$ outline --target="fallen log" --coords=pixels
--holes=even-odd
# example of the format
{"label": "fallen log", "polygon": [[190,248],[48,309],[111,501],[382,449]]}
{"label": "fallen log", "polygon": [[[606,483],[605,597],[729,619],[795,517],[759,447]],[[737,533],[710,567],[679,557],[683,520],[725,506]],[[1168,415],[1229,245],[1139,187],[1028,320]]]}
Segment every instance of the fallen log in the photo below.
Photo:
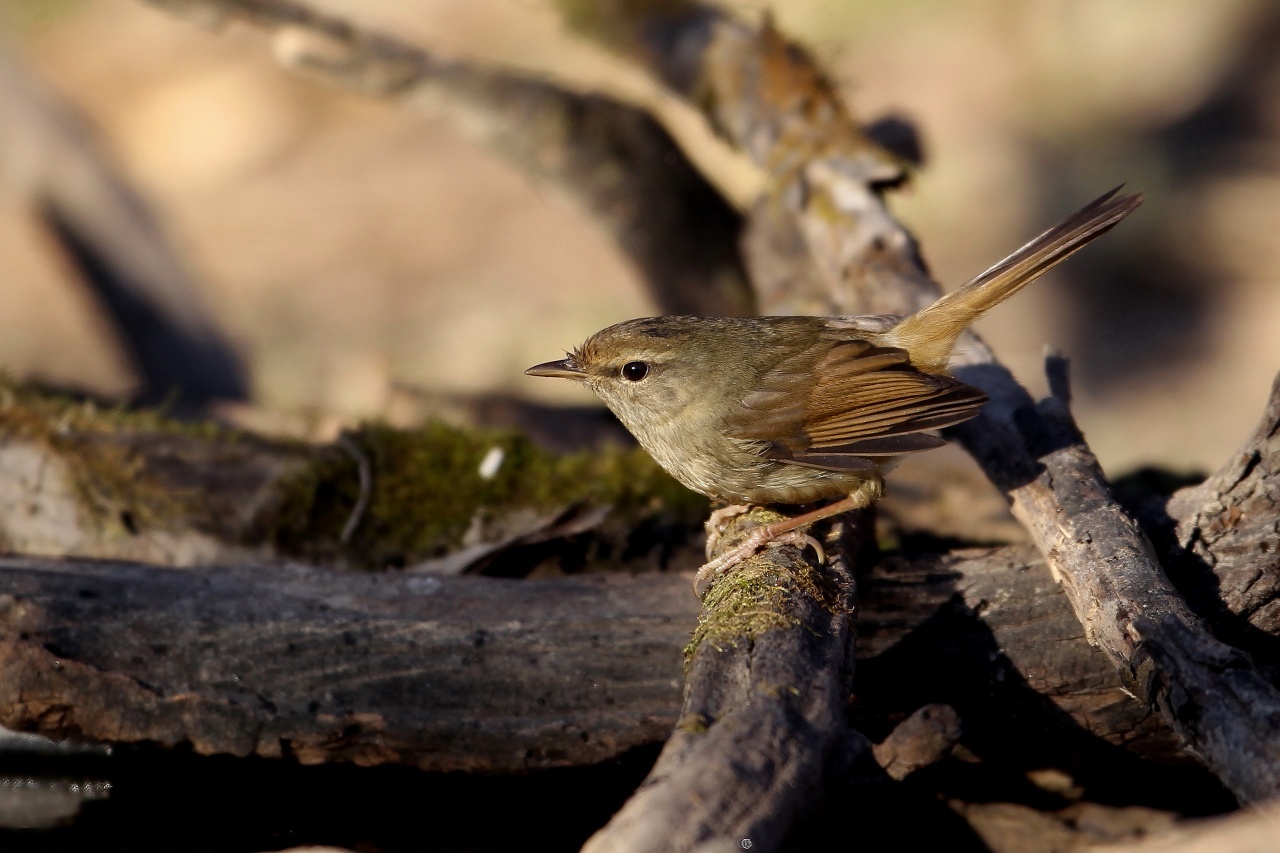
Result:
{"label": "fallen log", "polygon": [[596,575],[543,582],[339,572],[293,566],[168,569],[134,564],[0,557],[0,725],[62,738],[189,748],[198,753],[290,757],[304,764],[344,761],[365,765],[401,763],[429,770],[520,773],[539,768],[597,763],[663,738],[674,720],[680,694],[681,650],[690,637],[696,608],[686,586],[665,575]]}
{"label": "fallen log", "polygon": [[[110,743],[187,744],[200,753],[296,755],[310,761],[357,761],[458,769],[472,762],[494,772],[597,762],[637,744],[660,742],[679,716],[682,653],[695,632],[698,609],[687,573],[608,574],[523,581],[386,572],[371,574],[296,566],[250,565],[178,569],[117,562],[0,557],[5,678],[0,696],[0,725]],[[1122,683],[1088,642],[1028,545],[884,560],[861,579],[856,722],[878,736],[924,703],[943,703],[958,709],[969,740],[993,757],[1024,756],[1052,764],[1096,741],[1162,762],[1183,760],[1176,741],[1155,715],[1127,699]],[[733,629],[740,616],[699,637],[701,651],[721,663],[702,677],[717,683],[736,654]]]}

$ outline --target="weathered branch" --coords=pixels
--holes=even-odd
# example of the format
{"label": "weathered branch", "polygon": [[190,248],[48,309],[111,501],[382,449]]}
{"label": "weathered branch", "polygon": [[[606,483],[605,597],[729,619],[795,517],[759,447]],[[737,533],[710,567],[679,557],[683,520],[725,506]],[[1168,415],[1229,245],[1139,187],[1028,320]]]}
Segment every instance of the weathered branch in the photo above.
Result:
{"label": "weathered branch", "polygon": [[1076,429],[1064,399],[1050,397],[1037,406],[1039,420],[1023,424],[1022,433],[1044,468],[1030,483],[1017,488],[1014,512],[1050,557],[1050,563],[1085,627],[1086,635],[1115,661],[1128,688],[1144,701],[1158,707],[1165,720],[1242,801],[1260,801],[1280,794],[1280,693],[1254,667],[1248,656],[1214,638],[1165,576],[1151,546],[1135,521],[1115,504],[1097,462]]}
{"label": "weathered branch", "polygon": [[1278,374],[1261,422],[1244,446],[1219,471],[1200,485],[1177,492],[1165,507],[1172,527],[1163,531],[1162,542],[1172,553],[1169,571],[1196,609],[1212,622],[1219,633],[1270,666],[1280,665],[1280,536],[1275,523],[1280,514],[1280,378]]}
{"label": "weathered branch", "polygon": [[[520,576],[550,558],[562,557],[577,571],[599,564],[639,571],[697,559],[692,535],[706,509],[705,500],[682,488],[639,449],[611,447],[565,454],[542,451],[515,433],[429,424],[418,430],[397,430],[373,425],[349,433],[339,444],[317,446],[265,440],[243,432],[177,423],[151,413],[111,411],[0,382],[0,540],[7,550],[23,553],[150,561],[173,566],[303,557],[317,563],[381,568],[418,564],[447,554],[453,571],[493,570]],[[573,538],[577,548],[557,549],[554,543]],[[348,528],[355,509],[363,505],[358,526]],[[636,526],[647,531],[645,539],[633,541]],[[361,463],[368,463],[368,482],[362,482]]]}
{"label": "weathered branch", "polygon": [[[9,548],[189,564],[271,558],[281,547],[301,547],[339,561],[346,552],[338,540],[358,493],[355,461],[338,449],[265,442],[240,434],[178,426],[153,416],[101,412],[91,405],[41,397],[9,387],[0,406],[0,430],[8,434],[0,449],[0,529]],[[1127,742],[1146,755],[1170,755],[1171,745],[1161,743],[1139,707],[1129,704],[1080,637],[1047,578],[1020,571],[1026,555],[888,565],[887,574],[869,576],[862,613],[866,653],[874,657],[891,649],[899,662],[908,648],[922,651],[903,666],[911,670],[962,654],[972,678],[949,681],[946,694],[920,700],[901,693],[901,682],[873,664],[867,671],[867,716],[874,719],[877,707],[896,713],[911,712],[922,701],[946,701],[958,707],[979,733],[1003,712],[983,687],[974,694],[958,688],[989,683],[993,649],[1006,648],[1013,667],[1027,675],[1026,701],[1034,703],[1034,691],[1055,697],[1082,726],[1115,743]],[[494,446],[507,447],[512,487],[522,482],[530,451],[499,436],[435,430],[423,433],[363,432],[353,436],[374,463],[373,485],[371,537],[358,543],[366,552],[389,553],[400,547],[386,540],[398,535],[382,516],[398,500],[417,507],[425,517],[405,516],[412,528],[439,521],[430,482],[419,483],[436,454],[456,467],[448,502],[451,507],[477,499],[471,473]],[[625,549],[629,565],[648,565],[661,558],[661,544],[654,554],[639,554],[628,538],[633,522],[623,522],[621,534],[593,530],[601,554],[548,545],[508,560],[511,565],[536,565],[560,550],[614,566]],[[1032,604],[1057,602],[1057,623],[1038,612],[1007,607],[972,623],[993,625],[970,632],[972,641],[959,644],[950,633],[920,630],[943,613],[977,613],[985,601],[1005,599]],[[496,522],[513,511],[501,504],[478,504],[461,515],[462,528],[469,514]],[[686,577],[670,578],[672,600],[693,607]],[[532,466],[545,489],[559,476],[546,459]],[[200,597],[195,590],[152,603],[158,611]],[[235,649],[202,647],[198,650],[234,666]],[[641,467],[620,467],[630,488],[645,483]],[[659,511],[642,522],[652,532],[672,523]],[[1035,628],[1004,634],[1020,621],[1032,626],[1055,626],[1052,636]],[[49,596],[74,601],[78,593],[59,586]],[[579,467],[563,473],[592,492]],[[629,499],[651,508],[655,493],[650,485],[644,499]],[[291,518],[289,538],[282,538],[280,515]],[[92,624],[77,615],[61,631]],[[1031,716],[1025,703],[1010,702],[1022,719]],[[247,601],[267,598],[261,589],[242,593]],[[617,451],[601,451],[591,459],[603,463]],[[102,639],[105,646],[125,645],[129,640]],[[150,672],[142,681],[160,685],[160,677]],[[465,637],[470,629],[454,625],[451,631]],[[907,647],[897,647],[911,633],[916,637]],[[594,476],[608,475],[607,463]],[[100,606],[113,606],[105,594]]]}
{"label": "weathered branch", "polygon": [[17,63],[8,52],[0,48],[0,118],[6,131],[0,135],[0,182],[30,201],[116,328],[125,349],[142,380],[142,397],[154,403],[174,398],[184,406],[199,407],[215,400],[242,400],[248,397],[248,381],[243,365],[204,304],[192,273],[175,253],[149,205],[102,148],[84,120]]}
{"label": "weathered branch", "polygon": [[844,713],[853,677],[855,587],[846,553],[853,553],[844,523],[838,523],[827,538],[835,557],[826,571],[819,571],[793,547],[778,548],[752,559],[714,585],[706,597],[690,653],[684,703],[679,723],[645,782],[613,819],[586,844],[584,851],[688,851],[716,844],[777,850],[806,813],[817,807],[825,783],[870,749],[868,743],[845,725]]}
{"label": "weathered branch", "polygon": [[[1038,407],[978,338],[969,335],[957,374],[986,391],[992,400],[979,416],[955,431],[995,484],[1008,494],[1014,509],[1066,589],[1088,637],[1109,655],[1135,696],[1159,709],[1165,718],[1244,801],[1280,794],[1280,716],[1280,695],[1255,672],[1247,657],[1216,641],[1190,611],[1166,577],[1144,533],[1114,499],[1104,475],[1061,404],[1051,400]],[[702,105],[715,125],[771,172],[773,183],[760,222],[776,235],[768,245],[807,256],[821,274],[800,284],[821,286],[820,296],[807,292],[808,299],[838,313],[909,313],[936,299],[940,289],[926,276],[910,235],[886,212],[878,189],[901,176],[858,129],[833,88],[803,51],[785,42],[768,21],[757,30],[726,13],[694,2],[619,4],[612,15],[583,14],[583,3],[563,4],[591,34],[641,59],[674,89]],[[797,268],[795,259],[751,271],[766,293],[786,291],[758,277]],[[1232,683],[1235,687],[1203,694],[1206,676]],[[804,304],[788,294],[785,305]]]}
{"label": "weathered branch", "polygon": [[558,0],[567,21],[585,34],[637,60],[667,85],[703,111],[714,128],[732,144],[747,152],[767,173],[767,187],[750,215],[744,249],[762,313],[858,314],[865,313],[908,314],[937,297],[938,289],[923,270],[911,236],[887,213],[880,195],[883,188],[906,178],[905,163],[874,142],[854,120],[833,86],[807,53],[782,37],[768,18],[757,28],[727,10],[693,0],[605,0]]}
{"label": "weathered branch", "polygon": [[112,743],[187,745],[200,754],[291,756],[306,764],[333,761],[412,764],[424,769],[519,773],[533,768],[593,764],[662,738],[674,721],[679,698],[680,651],[692,629],[696,604],[683,577],[602,575],[548,582],[347,573],[297,567],[249,566],[176,570],[121,563],[63,562],[0,557],[0,725],[62,737],[74,736]]}
{"label": "weathered branch", "polygon": [[1110,744],[1158,761],[1178,761],[1182,752],[1176,739],[1148,707],[1133,702],[1118,674],[1086,639],[1060,587],[1050,577],[1034,547],[1024,545],[914,557],[893,556],[879,561],[860,580],[859,657],[854,722],[872,732],[885,720],[908,715],[927,703],[946,703],[961,715],[967,744],[985,757],[1032,766],[1060,766],[1085,779],[1097,773]]}
{"label": "weathered branch", "polygon": [[283,64],[331,83],[375,96],[392,98],[432,116],[441,116],[536,180],[560,189],[582,206],[636,265],[660,310],[665,313],[735,315],[752,313],[754,304],[738,245],[743,218],[697,170],[663,126],[644,110],[601,95],[573,92],[549,82],[470,63],[446,60],[390,36],[369,31],[291,0],[147,0],[153,5],[220,21],[241,20],[274,33],[276,58]]}
{"label": "weathered branch", "polygon": [[[1094,736],[1149,757],[1174,758],[1178,749],[1155,717],[1125,697],[1125,685],[1087,643],[1060,590],[1025,547],[912,559],[894,558],[879,562],[862,581],[859,638],[859,726],[910,713],[927,702],[945,702],[961,712],[971,742],[993,731],[983,750],[1027,754],[1028,742],[1046,746],[1045,764],[1088,751],[1083,746]],[[336,540],[357,492],[355,464],[341,452],[254,440],[247,436],[182,427],[145,415],[114,415],[66,401],[47,401],[9,388],[0,407],[0,427],[21,432],[0,445],[0,529],[9,548],[186,563],[238,560],[282,505],[280,490],[319,461],[336,496],[331,528],[313,527],[313,535]],[[374,489],[402,490],[391,475],[404,464],[394,448],[402,442],[415,453],[461,453],[475,465],[492,445],[488,438],[462,446],[458,438],[432,443],[427,436],[390,439],[375,433],[356,437],[377,464]],[[1274,489],[1279,447],[1272,439],[1276,400],[1250,444],[1248,477],[1224,473],[1210,481],[1236,484],[1212,494],[1263,496]],[[1222,570],[1262,550],[1231,548],[1231,537],[1204,543],[1204,558]],[[1249,525],[1270,526],[1274,516],[1252,509],[1236,518],[1235,533],[1246,536]],[[1190,514],[1174,519],[1185,525],[1201,507],[1200,501],[1176,501],[1170,506],[1188,506]],[[259,537],[255,553],[262,557],[273,553]],[[672,587],[687,587],[687,578],[667,578]],[[215,654],[230,661],[234,650],[220,648]],[[1222,575],[1222,588],[1244,573]],[[919,678],[903,683],[901,672],[915,672]],[[170,605],[189,600],[194,594],[175,596]],[[909,689],[915,683],[931,686],[928,692]],[[670,600],[694,606],[672,591]]]}

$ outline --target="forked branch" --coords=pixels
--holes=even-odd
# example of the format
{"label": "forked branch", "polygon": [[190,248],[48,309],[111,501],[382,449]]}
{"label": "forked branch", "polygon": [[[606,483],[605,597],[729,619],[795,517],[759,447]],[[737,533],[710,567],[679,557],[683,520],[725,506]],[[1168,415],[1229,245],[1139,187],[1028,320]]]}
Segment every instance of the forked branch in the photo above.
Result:
{"label": "forked branch", "polygon": [[[932,302],[942,291],[925,273],[911,236],[885,209],[880,190],[902,176],[889,155],[876,147],[856,124],[833,87],[805,51],[783,39],[768,19],[757,28],[720,9],[694,2],[608,3],[609,14],[585,14],[586,4],[565,0],[561,6],[583,31],[639,60],[677,91],[703,107],[712,123],[772,174],[770,194],[757,208],[748,229],[768,251],[749,253],[757,291],[779,299],[761,299],[764,310],[810,305],[841,314],[908,314]],[[1173,588],[1140,526],[1117,503],[1102,471],[1059,399],[1037,405],[981,341],[970,335],[956,373],[992,398],[980,416],[953,430],[991,479],[1004,492],[1066,590],[1090,640],[1108,654],[1138,699],[1159,709],[1164,718],[1244,802],[1280,795],[1280,726],[1265,714],[1280,707],[1280,694],[1255,671],[1248,657],[1216,641]],[[794,275],[807,262],[821,273],[815,277]],[[1214,679],[1233,686],[1205,692]]]}

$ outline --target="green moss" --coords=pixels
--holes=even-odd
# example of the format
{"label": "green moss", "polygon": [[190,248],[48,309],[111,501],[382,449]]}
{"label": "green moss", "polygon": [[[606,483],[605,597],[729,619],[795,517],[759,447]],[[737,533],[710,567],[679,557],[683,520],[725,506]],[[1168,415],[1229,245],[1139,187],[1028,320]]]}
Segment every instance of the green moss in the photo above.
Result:
{"label": "green moss", "polygon": [[718,650],[736,646],[740,642],[751,639],[769,630],[799,625],[799,619],[793,615],[791,588],[777,577],[778,568],[762,557],[753,557],[714,583],[705,598],[698,626],[684,652],[686,668],[699,647],[705,643]]}
{"label": "green moss", "polygon": [[[285,553],[328,560],[339,556],[358,566],[374,568],[426,559],[456,548],[475,520],[504,519],[523,507],[543,515],[581,502],[612,507],[619,524],[638,516],[660,514],[693,524],[706,517],[707,500],[677,484],[640,449],[612,449],[559,455],[539,449],[517,432],[460,429],[433,422],[413,431],[372,424],[350,434],[342,442],[319,447],[293,442],[270,443],[295,461],[276,485],[276,501],[252,522],[252,529],[219,526],[209,519],[208,494],[178,478],[148,469],[148,455],[170,460],[189,443],[163,439],[183,436],[224,443],[261,443],[254,436],[210,424],[181,422],[154,411],[130,411],[20,386],[0,377],[0,435],[42,443],[66,464],[82,505],[105,532],[153,527],[208,529],[248,545],[268,544]],[[348,543],[340,539],[360,495],[357,455],[367,460],[373,477],[368,506]],[[504,458],[492,477],[481,477],[480,462],[497,447]]]}
{"label": "green moss", "polygon": [[209,423],[180,421],[166,416],[162,411],[124,409],[20,384],[0,375],[0,435],[37,442],[49,448],[67,465],[73,486],[88,514],[109,532],[115,526],[158,526],[185,515],[191,506],[199,501],[199,495],[178,493],[154,483],[144,476],[144,457],[118,436],[132,434],[153,436],[181,434],[235,441],[236,434]]}
{"label": "green moss", "polygon": [[[804,623],[796,614],[796,597],[812,598],[829,610],[839,607],[839,592],[826,574],[803,560],[794,560],[784,568],[778,566],[773,555],[763,553],[749,559],[714,582],[704,598],[698,626],[684,650],[686,670],[698,649],[705,643],[718,650],[734,647],[740,642],[752,640],[769,630],[793,628]],[[766,524],[783,517],[772,510],[756,508],[750,515],[751,524]],[[747,530],[746,524],[735,522],[737,530]],[[732,536],[724,547],[732,547]]]}
{"label": "green moss", "polygon": [[[691,518],[706,514],[706,500],[679,485],[639,449],[612,449],[561,455],[539,449],[519,433],[487,430],[463,430],[435,421],[413,431],[372,424],[347,436],[371,466],[372,486],[368,507],[349,543],[338,541],[360,494],[357,460],[352,452],[338,445],[327,448],[282,486],[283,504],[268,538],[282,550],[305,554],[336,549],[360,566],[379,567],[438,555],[458,546],[474,519],[522,508],[548,512],[579,502],[611,505],[621,516],[664,509]],[[481,477],[480,462],[497,447],[503,460],[492,477]]]}
{"label": "green moss", "polygon": [[704,734],[709,728],[709,720],[703,715],[694,713],[682,716],[677,722],[675,729],[684,733],[694,735]]}

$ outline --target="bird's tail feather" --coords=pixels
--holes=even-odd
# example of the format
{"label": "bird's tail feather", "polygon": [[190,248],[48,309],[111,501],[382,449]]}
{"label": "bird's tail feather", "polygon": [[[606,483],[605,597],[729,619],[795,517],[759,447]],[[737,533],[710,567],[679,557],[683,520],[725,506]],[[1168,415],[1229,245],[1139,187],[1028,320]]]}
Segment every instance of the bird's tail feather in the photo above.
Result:
{"label": "bird's tail feather", "polygon": [[1142,195],[1138,193],[1115,197],[1121,187],[1116,187],[1032,240],[961,287],[907,318],[883,335],[884,343],[905,349],[916,367],[931,372],[944,372],[955,342],[965,329],[989,310],[1114,226],[1142,202]]}

